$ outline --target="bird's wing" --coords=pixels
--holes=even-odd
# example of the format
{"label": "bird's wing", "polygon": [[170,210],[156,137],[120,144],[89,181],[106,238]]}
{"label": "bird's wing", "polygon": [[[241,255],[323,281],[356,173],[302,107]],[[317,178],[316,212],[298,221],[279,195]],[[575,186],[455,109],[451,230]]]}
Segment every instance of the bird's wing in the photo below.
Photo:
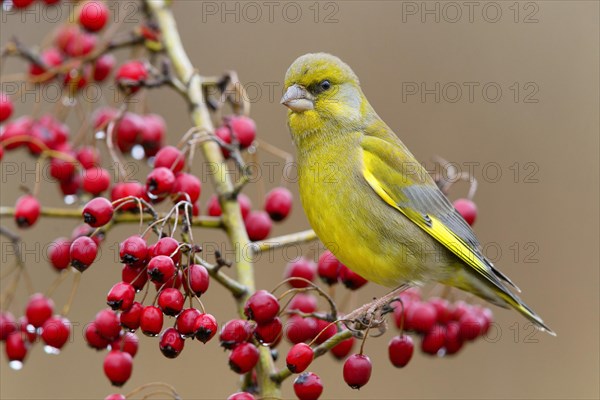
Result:
{"label": "bird's wing", "polygon": [[495,286],[502,286],[502,280],[519,290],[504,274],[494,268],[490,261],[485,258],[479,248],[479,243],[470,227],[435,184],[427,172],[418,162],[394,134],[386,130],[387,126],[375,125],[368,129],[362,141],[363,159],[363,176],[372,188],[386,203],[400,212],[462,260],[468,266]]}

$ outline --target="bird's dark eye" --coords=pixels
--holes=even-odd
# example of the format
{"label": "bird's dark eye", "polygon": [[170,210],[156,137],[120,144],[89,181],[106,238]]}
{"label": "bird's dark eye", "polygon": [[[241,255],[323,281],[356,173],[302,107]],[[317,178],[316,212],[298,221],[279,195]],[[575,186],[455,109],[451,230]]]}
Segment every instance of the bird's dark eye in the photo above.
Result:
{"label": "bird's dark eye", "polygon": [[330,89],[331,85],[331,83],[327,80],[323,80],[325,81],[320,82],[319,86],[322,91],[326,91],[326,90]]}

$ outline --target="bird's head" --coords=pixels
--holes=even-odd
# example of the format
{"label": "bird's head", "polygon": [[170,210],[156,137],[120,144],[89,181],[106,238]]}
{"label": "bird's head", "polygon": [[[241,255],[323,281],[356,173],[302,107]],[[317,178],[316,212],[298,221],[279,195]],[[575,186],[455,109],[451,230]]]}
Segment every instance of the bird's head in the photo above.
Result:
{"label": "bird's head", "polygon": [[358,78],[349,66],[336,57],[325,53],[305,54],[294,61],[287,71],[285,78],[285,93],[280,102],[289,109],[289,122],[292,134],[318,130],[328,125],[348,126],[360,121],[367,104],[361,91]]}

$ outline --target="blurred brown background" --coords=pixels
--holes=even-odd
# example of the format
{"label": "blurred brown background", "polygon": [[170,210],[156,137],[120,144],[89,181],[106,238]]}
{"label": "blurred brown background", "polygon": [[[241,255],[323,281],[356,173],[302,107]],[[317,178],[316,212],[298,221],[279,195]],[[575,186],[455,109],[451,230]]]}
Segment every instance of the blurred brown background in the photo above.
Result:
{"label": "blurred brown background", "polygon": [[[417,353],[409,366],[399,371],[387,361],[387,342],[395,333],[368,342],[367,351],[375,363],[371,382],[358,392],[345,387],[341,374],[342,365],[327,355],[310,366],[325,382],[324,399],[467,398],[599,398],[599,259],[598,255],[599,109],[599,5],[594,1],[468,2],[335,1],[329,2],[213,2],[177,0],[174,6],[183,41],[200,73],[212,76],[234,68],[248,89],[260,138],[293,153],[286,126],[284,108],[279,105],[284,73],[294,58],[307,52],[326,51],[337,55],[353,66],[372,105],[420,160],[431,166],[431,156],[440,155],[459,164],[464,171],[471,162],[480,186],[475,198],[481,212],[474,229],[490,253],[497,263],[524,291],[523,297],[559,335],[555,338],[532,331],[516,313],[494,308],[499,336],[467,345],[456,357],[437,359]],[[120,226],[109,235],[101,260],[86,273],[69,317],[76,325],[74,339],[59,357],[46,355],[38,344],[30,354],[22,371],[9,370],[4,354],[0,358],[1,397],[7,399],[100,399],[113,391],[102,372],[103,354],[86,348],[80,329],[103,307],[106,292],[120,277],[119,264],[114,261],[112,246],[136,228]],[[227,359],[215,340],[204,346],[191,340],[178,360],[167,360],[159,353],[157,340],[141,337],[140,351],[134,361],[134,372],[123,393],[147,382],[164,381],[173,384],[185,399],[222,399],[233,392],[238,377],[228,370]],[[45,290],[56,275],[37,251],[58,236],[68,236],[77,221],[43,220],[22,235],[27,244],[26,260],[37,290]],[[29,45],[41,42],[51,28],[53,15],[37,14],[2,13],[2,44],[13,34]],[[184,102],[167,89],[150,92],[150,110],[165,115],[169,126],[169,141],[174,144],[189,125]],[[21,168],[16,176],[2,168],[1,205],[14,205],[19,184],[33,185],[33,174],[22,175],[32,159],[20,151],[7,155],[3,163],[13,162]],[[286,260],[298,254],[293,251],[262,258],[256,268],[259,287],[270,289],[280,280]],[[234,316],[233,301],[214,283],[203,301],[222,323]],[[298,202],[290,220],[276,228],[274,236],[309,227]],[[115,20],[126,18],[132,24],[142,18],[129,1],[112,6]],[[60,205],[56,185],[43,184],[43,204]],[[386,291],[370,283],[360,293],[357,304]],[[223,245],[223,238],[211,231],[197,231],[201,242]],[[11,59],[3,65],[3,75],[24,70],[23,62]],[[56,294],[57,308],[63,305],[70,286],[65,283]],[[18,314],[22,313],[26,296],[23,290],[11,307]],[[261,204],[259,184],[247,188],[258,208]],[[17,115],[32,112],[32,99],[17,105]],[[207,183],[201,198],[204,209],[212,187]],[[466,186],[456,185],[453,196],[466,195]],[[267,189],[278,184],[279,175],[264,182]],[[293,397],[291,382],[285,383],[285,398]],[[2,218],[2,225],[13,229],[13,221]],[[276,160],[260,152],[260,162]],[[3,269],[12,261],[3,255]],[[303,246],[307,255],[316,246]]]}

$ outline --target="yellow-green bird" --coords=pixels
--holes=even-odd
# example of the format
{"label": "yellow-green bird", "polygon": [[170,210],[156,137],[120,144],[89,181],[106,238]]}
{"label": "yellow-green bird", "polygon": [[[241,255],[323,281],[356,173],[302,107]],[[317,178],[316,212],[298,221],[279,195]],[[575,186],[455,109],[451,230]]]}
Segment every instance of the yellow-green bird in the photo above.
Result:
{"label": "yellow-green bird", "polygon": [[438,188],[427,172],[394,133],[376,113],[361,90],[358,78],[349,66],[336,57],[325,53],[300,56],[288,69],[285,79],[285,93],[280,103],[288,107],[288,124],[298,155],[299,185],[301,200],[309,222],[319,238],[342,263],[368,280],[389,287],[434,281],[461,289],[502,307],[513,307],[540,329],[555,334],[536,313],[521,301],[509,288],[518,291],[517,287],[482,254],[478,240],[470,227]]}

